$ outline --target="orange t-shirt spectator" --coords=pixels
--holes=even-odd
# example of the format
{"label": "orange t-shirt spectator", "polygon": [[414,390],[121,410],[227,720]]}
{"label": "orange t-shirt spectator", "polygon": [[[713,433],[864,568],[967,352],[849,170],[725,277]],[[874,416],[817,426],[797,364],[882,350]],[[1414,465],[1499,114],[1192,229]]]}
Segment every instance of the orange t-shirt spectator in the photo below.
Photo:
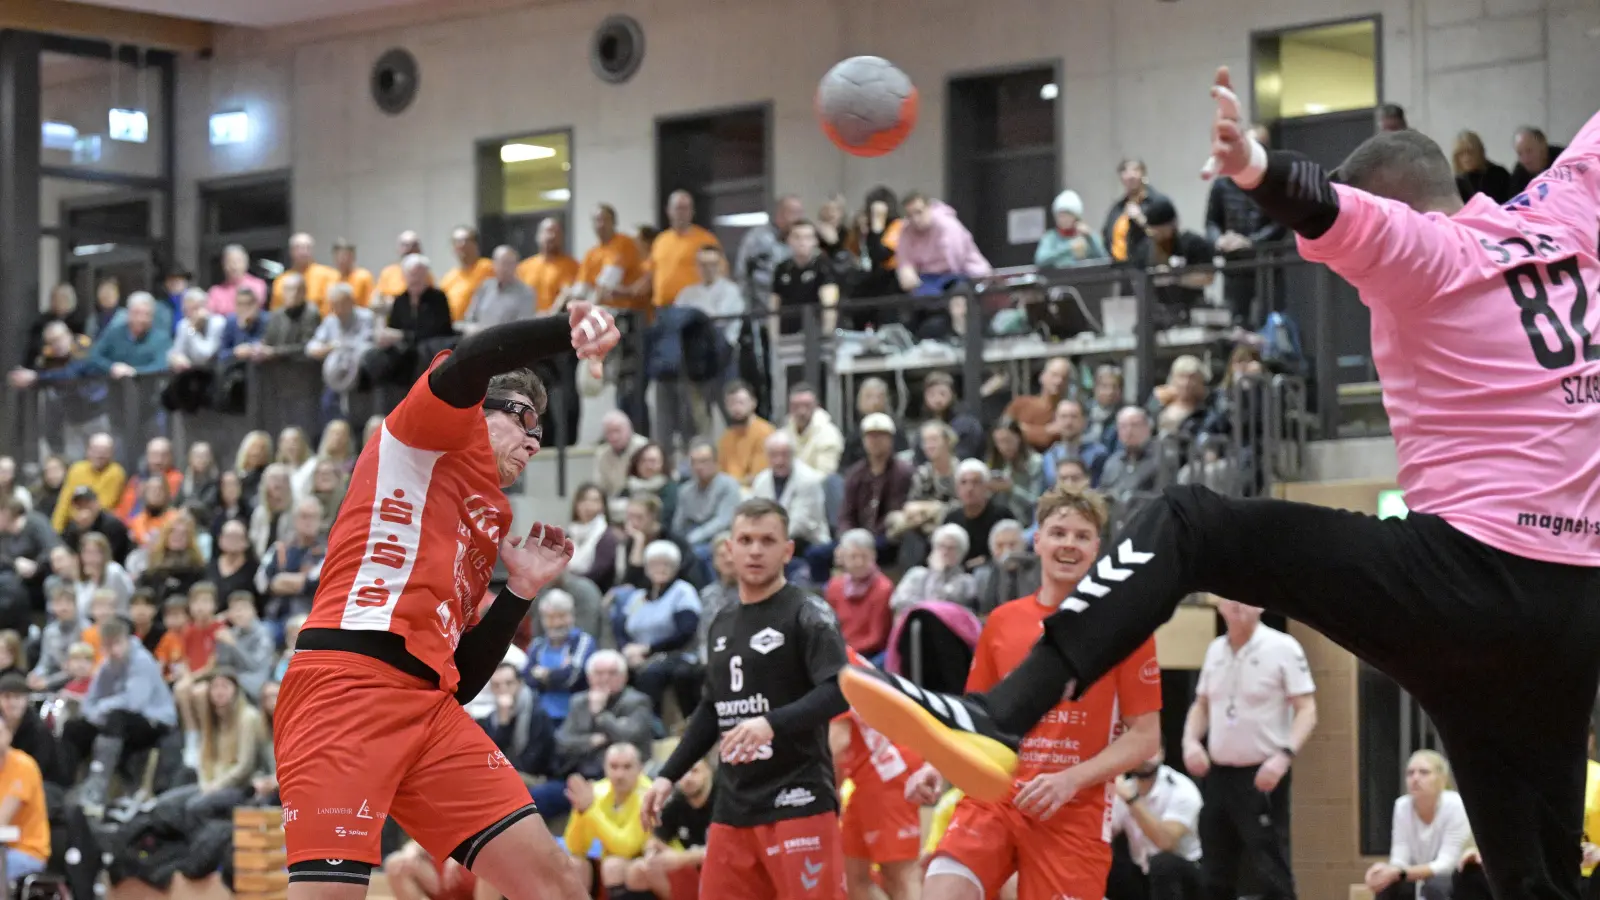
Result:
{"label": "orange t-shirt spectator", "polygon": [[461,321],[470,306],[472,298],[484,281],[495,276],[492,260],[481,255],[477,230],[461,225],[452,232],[452,245],[459,264],[440,279],[438,286],[448,298],[452,321]]}
{"label": "orange t-shirt spectator", "polygon": [[541,221],[538,232],[539,254],[523,261],[517,268],[517,278],[529,286],[535,294],[537,312],[543,314],[556,311],[565,305],[564,292],[578,281],[579,262],[564,252],[564,234],[559,220],[551,216]]}
{"label": "orange t-shirt spectator", "polygon": [[[330,266],[317,263],[314,258],[315,242],[311,234],[299,233],[291,237],[289,244],[290,268],[282,274],[296,273],[302,277],[304,295],[307,303],[316,307],[321,315],[327,315],[326,295],[329,287],[341,280],[339,271]],[[281,276],[273,281],[269,310],[278,310],[284,303],[283,280]]]}
{"label": "orange t-shirt spectator", "polygon": [[688,192],[679,190],[670,195],[666,209],[670,226],[658,234],[651,245],[650,258],[646,267],[652,278],[652,303],[656,308],[671,305],[683,288],[700,281],[696,256],[703,247],[721,245],[713,233],[693,223],[694,203]]}
{"label": "orange t-shirt spectator", "polygon": [[[355,304],[361,307],[369,306],[376,281],[370,271],[355,264],[356,249],[353,243],[341,237],[333,245],[335,270],[338,274],[338,282],[349,284]],[[323,316],[328,315],[328,308],[324,302],[319,308]]]}
{"label": "orange t-shirt spectator", "polygon": [[644,263],[638,243],[632,238],[616,231],[616,211],[608,204],[600,204],[593,218],[593,226],[598,244],[584,256],[578,272],[577,283],[592,289],[598,302],[608,306],[638,309],[648,307],[648,297],[618,293],[638,284],[644,273]]}
{"label": "orange t-shirt spectator", "polygon": [[408,255],[421,254],[420,236],[414,231],[408,230],[401,233],[398,238],[399,260],[384,267],[379,273],[375,287],[375,292],[382,297],[395,297],[407,292],[407,287],[404,273],[401,263]]}

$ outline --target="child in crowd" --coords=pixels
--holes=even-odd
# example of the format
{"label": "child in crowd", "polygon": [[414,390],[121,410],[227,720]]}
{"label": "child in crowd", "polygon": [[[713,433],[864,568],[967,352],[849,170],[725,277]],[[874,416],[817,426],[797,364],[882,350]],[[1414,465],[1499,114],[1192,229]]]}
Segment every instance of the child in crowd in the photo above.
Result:
{"label": "child in crowd", "polygon": [[81,639],[83,624],[79,616],[75,590],[71,585],[57,584],[52,591],[49,600],[50,621],[42,631],[39,661],[28,677],[28,687],[34,691],[53,691],[62,687],[69,679],[66,667],[69,648]]}
{"label": "child in crowd", "polygon": [[165,633],[153,654],[162,667],[164,675],[169,685],[187,672],[185,657],[184,636],[190,622],[187,596],[176,593],[166,599],[163,609],[163,622]]}
{"label": "child in crowd", "polygon": [[199,740],[199,717],[203,713],[206,694],[204,682],[214,668],[218,635],[225,627],[225,623],[216,618],[218,602],[216,586],[209,582],[198,582],[188,591],[188,609],[190,621],[182,633],[184,650],[183,671],[173,684],[173,690],[186,740],[186,762],[191,751],[198,760]]}
{"label": "child in crowd", "polygon": [[138,589],[130,600],[129,614],[132,625],[132,634],[154,655],[166,634],[166,627],[158,616],[159,606],[154,590],[146,589]]}
{"label": "child in crowd", "polygon": [[117,594],[107,587],[95,591],[92,596],[90,605],[91,625],[82,633],[82,640],[93,649],[95,654],[94,663],[97,668],[104,658],[104,650],[100,632],[102,625],[117,617]]}
{"label": "child in crowd", "polygon": [[68,651],[65,669],[69,679],[61,689],[61,697],[79,704],[84,700],[90,687],[97,664],[97,650],[87,642],[81,641],[72,645]]}
{"label": "child in crowd", "polygon": [[[227,599],[226,621],[228,627],[217,633],[216,665],[231,669],[237,685],[252,702],[259,701],[261,689],[270,675],[275,659],[275,641],[273,635],[258,617],[254,594],[248,591],[234,591]],[[202,696],[197,702],[205,701]]]}

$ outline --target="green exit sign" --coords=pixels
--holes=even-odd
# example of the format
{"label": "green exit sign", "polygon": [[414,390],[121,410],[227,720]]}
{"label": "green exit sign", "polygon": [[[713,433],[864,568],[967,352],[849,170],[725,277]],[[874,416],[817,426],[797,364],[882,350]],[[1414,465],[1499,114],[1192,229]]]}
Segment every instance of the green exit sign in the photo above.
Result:
{"label": "green exit sign", "polygon": [[1403,498],[1403,490],[1397,489],[1383,490],[1378,494],[1377,503],[1377,515],[1380,519],[1395,518],[1405,518],[1408,514],[1408,509]]}

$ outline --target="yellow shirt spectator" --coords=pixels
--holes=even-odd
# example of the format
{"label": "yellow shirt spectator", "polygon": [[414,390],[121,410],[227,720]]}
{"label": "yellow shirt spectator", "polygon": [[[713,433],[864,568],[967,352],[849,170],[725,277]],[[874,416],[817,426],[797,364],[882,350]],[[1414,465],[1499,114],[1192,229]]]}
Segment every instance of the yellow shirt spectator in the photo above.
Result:
{"label": "yellow shirt spectator", "polygon": [[61,488],[51,522],[58,533],[65,528],[69,520],[73,493],[80,487],[90,487],[99,499],[102,508],[112,511],[116,508],[127,479],[125,470],[114,460],[98,471],[89,460],[80,460],[69,467]]}
{"label": "yellow shirt spectator", "polygon": [[551,256],[540,254],[523,261],[517,267],[517,278],[526,284],[535,292],[537,313],[546,313],[550,311],[560,293],[578,280],[580,267],[578,261],[567,255]]}
{"label": "yellow shirt spectator", "polygon": [[586,858],[591,846],[598,838],[604,856],[631,859],[639,857],[643,852],[648,836],[642,824],[641,807],[649,786],[645,778],[637,778],[633,792],[618,806],[614,801],[612,783],[608,780],[593,782],[593,802],[582,813],[575,811],[570,815],[563,839],[570,854],[579,858]]}
{"label": "yellow shirt spectator", "polygon": [[[341,280],[340,273],[333,267],[317,263],[313,263],[300,273],[304,281],[306,302],[317,308],[322,316],[327,314],[327,292],[330,287]],[[283,305],[282,288],[282,276],[273,281],[270,309],[275,310]],[[290,270],[283,273],[288,275]]]}
{"label": "yellow shirt spectator", "polygon": [[[638,243],[628,235],[618,233],[586,253],[577,274],[577,283],[592,286],[604,285],[615,288],[630,285],[642,278],[644,266]],[[630,308],[642,308],[645,304],[641,298],[615,301],[609,305]]]}
{"label": "yellow shirt spectator", "polygon": [[951,788],[945,792],[935,807],[932,819],[925,835],[922,853],[932,855],[936,850],[950,823],[957,805],[964,795],[959,789]]}
{"label": "yellow shirt spectator", "polygon": [[730,427],[725,430],[718,443],[718,458],[722,471],[736,479],[747,488],[755,476],[768,468],[764,441],[777,430],[773,425],[760,417],[752,414],[745,425]]}
{"label": "yellow shirt spectator", "polygon": [[51,853],[51,841],[41,771],[36,761],[23,751],[10,747],[4,751],[4,758],[0,765],[0,809],[14,800],[18,804],[8,823],[20,830],[20,837],[8,847],[42,861],[48,861]]}
{"label": "yellow shirt spectator", "polygon": [[683,288],[700,281],[696,257],[699,250],[708,245],[720,247],[720,243],[714,234],[699,226],[691,225],[681,233],[670,228],[657,235],[651,246],[650,260],[647,267],[653,274],[653,306],[660,307],[671,305]]}
{"label": "yellow shirt spectator", "polygon": [[479,257],[469,270],[464,271],[460,266],[453,268],[440,279],[438,286],[448,297],[452,321],[460,321],[465,315],[477,290],[485,280],[494,277],[493,263],[489,258]]}
{"label": "yellow shirt spectator", "polygon": [[[357,267],[346,277],[341,275],[339,281],[350,285],[354,301],[357,306],[364,307],[369,306],[374,290],[375,279],[371,272],[365,268]],[[320,310],[324,317],[329,313],[325,306]],[[404,290],[402,281],[401,291]]]}

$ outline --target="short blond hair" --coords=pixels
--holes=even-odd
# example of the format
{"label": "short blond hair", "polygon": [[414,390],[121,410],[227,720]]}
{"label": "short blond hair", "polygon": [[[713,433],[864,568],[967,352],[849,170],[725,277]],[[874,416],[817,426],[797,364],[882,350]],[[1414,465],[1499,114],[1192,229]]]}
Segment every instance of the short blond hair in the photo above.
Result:
{"label": "short blond hair", "polygon": [[1108,505],[1103,495],[1096,491],[1062,486],[1058,485],[1045,492],[1040,498],[1036,507],[1038,524],[1042,527],[1049,518],[1062,511],[1075,512],[1081,515],[1103,534],[1109,519]]}
{"label": "short blond hair", "polygon": [[69,647],[67,655],[69,659],[86,659],[92,661],[96,658],[96,652],[94,647],[90,643],[80,641],[73,644]]}

